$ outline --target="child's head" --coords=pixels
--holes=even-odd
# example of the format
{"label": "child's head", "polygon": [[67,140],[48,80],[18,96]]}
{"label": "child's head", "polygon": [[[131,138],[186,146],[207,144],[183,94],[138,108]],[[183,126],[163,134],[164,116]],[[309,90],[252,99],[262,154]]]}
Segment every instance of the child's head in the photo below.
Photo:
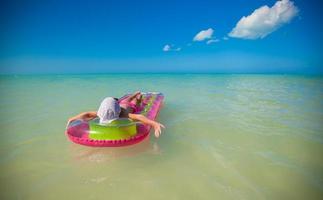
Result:
{"label": "child's head", "polygon": [[119,118],[119,115],[121,111],[120,105],[119,104],[115,98],[110,97],[106,97],[101,103],[101,104],[97,112],[97,115],[100,119],[100,123],[108,123],[113,120]]}

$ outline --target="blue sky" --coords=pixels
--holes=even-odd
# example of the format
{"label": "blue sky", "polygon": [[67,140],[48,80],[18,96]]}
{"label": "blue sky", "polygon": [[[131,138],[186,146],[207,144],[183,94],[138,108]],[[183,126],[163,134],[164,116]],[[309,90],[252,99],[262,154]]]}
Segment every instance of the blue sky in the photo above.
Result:
{"label": "blue sky", "polygon": [[2,4],[0,11],[1,28],[0,35],[0,73],[4,74],[55,73],[116,73],[123,72],[130,73],[135,72],[206,73],[300,73],[323,74],[323,40],[322,21],[323,17],[321,13],[322,3],[318,0],[299,0],[278,2],[269,0],[201,1],[65,1],[31,1],[8,1]]}

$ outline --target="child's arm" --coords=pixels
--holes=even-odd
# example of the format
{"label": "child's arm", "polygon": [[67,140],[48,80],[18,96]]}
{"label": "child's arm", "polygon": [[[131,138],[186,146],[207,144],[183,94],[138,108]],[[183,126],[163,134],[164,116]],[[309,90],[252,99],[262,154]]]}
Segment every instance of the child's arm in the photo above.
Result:
{"label": "child's arm", "polygon": [[97,113],[94,111],[90,111],[88,112],[84,112],[77,115],[73,117],[69,118],[68,123],[68,124],[73,121],[78,119],[89,120],[94,118],[97,117]]}
{"label": "child's arm", "polygon": [[158,138],[160,136],[161,132],[161,128],[165,128],[165,126],[160,123],[159,123],[155,121],[151,120],[144,116],[139,114],[133,114],[129,113],[128,115],[130,119],[141,121],[142,123],[150,125],[154,128],[155,132],[155,136]]}

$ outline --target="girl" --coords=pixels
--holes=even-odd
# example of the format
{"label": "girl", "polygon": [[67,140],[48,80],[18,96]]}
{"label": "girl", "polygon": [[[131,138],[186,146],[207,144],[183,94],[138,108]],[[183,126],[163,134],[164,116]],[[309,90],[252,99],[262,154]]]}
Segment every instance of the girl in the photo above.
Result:
{"label": "girl", "polygon": [[149,119],[143,115],[139,114],[134,114],[137,110],[141,103],[142,95],[139,91],[134,93],[126,98],[121,100],[120,99],[119,103],[117,98],[107,97],[102,101],[98,110],[99,111],[92,111],[84,112],[69,119],[68,124],[75,120],[80,119],[88,121],[93,119],[97,117],[100,119],[100,123],[105,124],[103,123],[108,123],[113,120],[120,118],[129,118],[133,120],[137,120],[145,124],[151,125],[154,129],[155,136],[158,138],[161,133],[161,128],[166,128],[162,124],[155,121]]}

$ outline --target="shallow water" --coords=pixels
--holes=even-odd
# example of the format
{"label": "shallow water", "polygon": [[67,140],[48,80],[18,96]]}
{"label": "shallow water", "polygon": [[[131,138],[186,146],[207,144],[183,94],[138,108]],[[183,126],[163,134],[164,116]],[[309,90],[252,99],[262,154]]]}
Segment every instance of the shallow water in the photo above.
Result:
{"label": "shallow water", "polygon": [[[1,129],[0,152],[0,180],[1,186],[0,199],[147,199],[304,199],[321,199],[323,194],[323,78],[313,76],[269,75],[128,75],[72,75],[32,76],[1,76],[0,81],[0,125]],[[119,96],[136,90],[147,91],[162,91],[165,96],[164,106],[160,113],[158,120],[167,127],[159,139],[152,136],[140,144],[124,148],[94,148],[77,145],[69,141],[64,134],[67,117],[89,110],[96,110],[101,100],[106,96]]]}

